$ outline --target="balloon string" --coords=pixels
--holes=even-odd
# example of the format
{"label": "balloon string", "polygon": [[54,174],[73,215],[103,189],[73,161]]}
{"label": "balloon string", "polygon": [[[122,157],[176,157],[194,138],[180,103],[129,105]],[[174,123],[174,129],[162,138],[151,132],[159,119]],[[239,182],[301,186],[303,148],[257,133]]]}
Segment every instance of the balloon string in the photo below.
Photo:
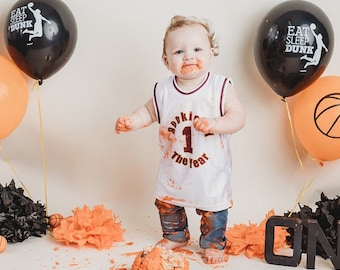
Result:
{"label": "balloon string", "polygon": [[288,102],[287,102],[284,97],[282,100],[283,100],[286,106],[286,109],[289,122],[291,134],[295,150],[296,155],[299,162],[301,168],[303,172],[305,171],[304,166],[299,153],[297,146],[294,130],[292,120],[290,111]]}
{"label": "balloon string", "polygon": [[[7,156],[4,157],[4,158],[6,162],[9,166],[14,174],[19,180],[20,183],[27,194],[28,194],[29,198],[33,199],[32,198],[32,196],[28,189],[24,183],[20,178],[17,173],[13,165]],[[3,151],[1,144],[0,146],[0,152],[2,152],[2,149]]]}
{"label": "balloon string", "polygon": [[46,213],[48,216],[48,193],[47,186],[46,167],[45,148],[43,132],[42,113],[41,108],[41,104],[39,86],[37,85],[41,85],[39,81],[36,81],[33,87],[35,87],[37,91],[38,105],[39,116],[40,130],[40,138],[42,157],[43,168],[44,186],[45,199],[46,207]]}
{"label": "balloon string", "polygon": [[303,154],[307,156],[307,157],[313,161],[317,162],[320,166],[321,167],[325,166],[324,165],[324,162],[322,160],[318,159],[317,159],[312,156],[307,152],[303,150],[302,149]]}
{"label": "balloon string", "polygon": [[294,205],[289,214],[288,217],[292,217],[291,216],[296,209],[297,207],[301,202],[303,198],[306,193],[310,188],[314,182],[316,178],[317,174],[308,182],[307,186],[305,181],[304,185],[297,198]]}
{"label": "balloon string", "polygon": [[[291,134],[294,145],[296,155],[303,173],[305,173],[305,169],[298,150],[297,143],[296,139],[290,111],[288,102],[287,102],[285,98],[282,98],[282,101],[284,101],[286,106],[287,115],[289,120]],[[289,217],[291,216],[297,207],[301,202],[306,193],[310,188],[314,182],[316,178],[317,174],[308,182],[308,184],[306,180],[297,198],[293,207],[290,212]],[[303,151],[307,156],[313,160],[318,161],[308,155]],[[320,161],[319,161],[321,168],[324,164]]]}
{"label": "balloon string", "polygon": [[7,156],[5,156],[5,160],[12,170],[13,172],[19,180],[24,189],[30,198],[32,199],[32,196],[28,189],[21,179],[19,177],[14,167],[10,161]]}

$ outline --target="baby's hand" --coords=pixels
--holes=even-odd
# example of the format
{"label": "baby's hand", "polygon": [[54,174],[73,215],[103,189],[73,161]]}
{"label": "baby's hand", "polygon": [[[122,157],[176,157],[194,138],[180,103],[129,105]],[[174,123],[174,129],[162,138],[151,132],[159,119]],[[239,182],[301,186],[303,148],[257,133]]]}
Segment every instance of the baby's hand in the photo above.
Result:
{"label": "baby's hand", "polygon": [[119,134],[123,132],[127,132],[132,130],[133,126],[133,125],[132,121],[130,117],[122,116],[118,118],[115,125],[115,130],[117,134]]}
{"label": "baby's hand", "polygon": [[215,123],[214,119],[210,119],[202,117],[203,118],[195,118],[193,122],[193,125],[196,130],[201,132],[205,134],[210,133],[214,133],[214,128],[216,123]]}

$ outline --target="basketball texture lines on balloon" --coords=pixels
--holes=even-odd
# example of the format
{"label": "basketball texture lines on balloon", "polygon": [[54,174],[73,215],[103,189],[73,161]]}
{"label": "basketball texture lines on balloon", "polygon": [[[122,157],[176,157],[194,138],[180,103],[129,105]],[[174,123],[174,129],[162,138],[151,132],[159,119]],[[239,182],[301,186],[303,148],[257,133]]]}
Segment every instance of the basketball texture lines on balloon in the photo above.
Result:
{"label": "basketball texture lines on balloon", "polygon": [[332,93],[323,97],[317,104],[315,108],[314,117],[315,124],[319,131],[326,136],[335,139],[340,139],[340,93]]}

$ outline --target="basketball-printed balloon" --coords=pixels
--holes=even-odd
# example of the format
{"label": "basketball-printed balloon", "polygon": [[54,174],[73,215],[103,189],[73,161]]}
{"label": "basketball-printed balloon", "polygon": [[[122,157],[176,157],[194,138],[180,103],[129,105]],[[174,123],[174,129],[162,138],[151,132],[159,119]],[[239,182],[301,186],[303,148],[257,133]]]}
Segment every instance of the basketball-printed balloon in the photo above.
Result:
{"label": "basketball-printed balloon", "polygon": [[292,119],[297,137],[307,152],[313,157],[322,161],[332,161],[340,158],[340,77],[334,76],[327,76],[319,79],[296,96],[296,101],[294,107],[294,111]]}
{"label": "basketball-printed balloon", "polygon": [[59,226],[60,226],[61,221],[63,220],[63,216],[61,214],[55,213],[57,214],[52,214],[49,218],[49,224],[51,228],[55,228]]}
{"label": "basketball-printed balloon", "polygon": [[336,139],[340,139],[340,93],[332,93],[323,97],[318,103],[315,109],[314,117],[316,125],[320,132],[324,134],[325,136]]}

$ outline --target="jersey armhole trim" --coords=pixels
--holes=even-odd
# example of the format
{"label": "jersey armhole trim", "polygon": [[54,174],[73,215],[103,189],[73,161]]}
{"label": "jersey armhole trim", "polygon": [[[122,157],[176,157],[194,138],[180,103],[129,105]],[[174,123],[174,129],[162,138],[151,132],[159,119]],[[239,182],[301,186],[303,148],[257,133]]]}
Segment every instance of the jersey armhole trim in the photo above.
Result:
{"label": "jersey armhole trim", "polygon": [[225,112],[224,111],[224,98],[226,89],[224,88],[226,88],[226,84],[229,83],[231,86],[232,84],[232,83],[231,79],[227,78],[225,78],[222,85],[220,99],[220,115],[223,116]]}
{"label": "jersey armhole trim", "polygon": [[154,87],[154,104],[156,112],[157,120],[159,124],[160,122],[160,118],[159,107],[157,101],[156,95],[156,91],[158,83],[156,83]]}

